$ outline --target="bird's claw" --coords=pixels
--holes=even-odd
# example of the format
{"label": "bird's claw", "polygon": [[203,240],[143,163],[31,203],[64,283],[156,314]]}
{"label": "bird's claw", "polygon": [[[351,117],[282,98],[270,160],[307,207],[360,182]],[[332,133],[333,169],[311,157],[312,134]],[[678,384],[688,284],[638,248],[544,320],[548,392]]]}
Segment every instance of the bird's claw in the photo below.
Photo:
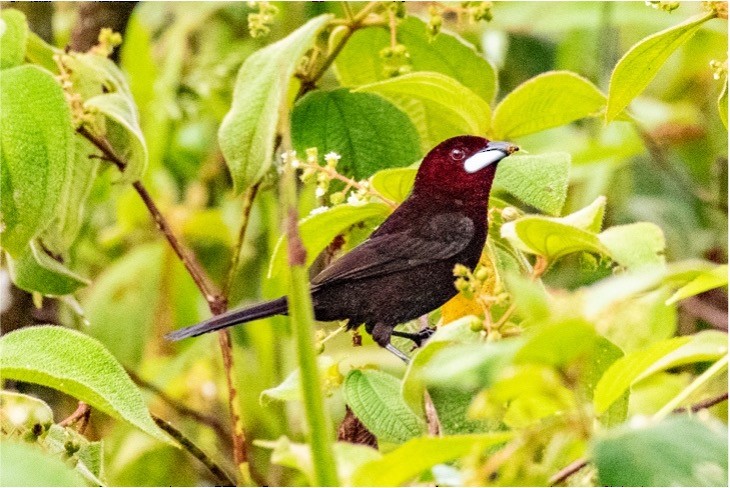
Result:
{"label": "bird's claw", "polygon": [[401,351],[391,344],[389,343],[384,346],[384,348],[402,360],[407,364],[411,363],[410,362],[410,358]]}

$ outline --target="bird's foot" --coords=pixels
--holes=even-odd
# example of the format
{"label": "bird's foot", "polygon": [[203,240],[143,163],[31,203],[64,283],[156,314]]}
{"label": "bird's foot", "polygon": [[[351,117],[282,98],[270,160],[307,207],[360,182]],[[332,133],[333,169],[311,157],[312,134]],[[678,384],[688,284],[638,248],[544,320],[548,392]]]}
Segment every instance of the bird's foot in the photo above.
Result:
{"label": "bird's foot", "polygon": [[411,363],[410,362],[410,358],[404,353],[391,344],[389,343],[383,347],[387,350],[403,361],[407,364]]}
{"label": "bird's foot", "polygon": [[416,349],[422,346],[424,342],[428,339],[435,333],[436,329],[435,327],[425,327],[415,333],[399,331],[392,331],[391,335],[398,337],[406,338],[411,340],[415,343]]}

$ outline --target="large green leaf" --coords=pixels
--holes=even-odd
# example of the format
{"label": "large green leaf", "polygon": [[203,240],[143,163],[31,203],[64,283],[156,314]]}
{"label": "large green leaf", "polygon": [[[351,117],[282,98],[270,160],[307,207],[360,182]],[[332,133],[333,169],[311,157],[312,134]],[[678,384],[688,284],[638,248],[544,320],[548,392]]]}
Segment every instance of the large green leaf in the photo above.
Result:
{"label": "large green leaf", "polygon": [[0,15],[0,69],[10,68],[21,64],[24,62],[28,32],[28,28],[24,14],[18,10],[10,8],[4,8]]}
{"label": "large green leaf", "polygon": [[98,341],[79,332],[58,326],[36,326],[18,330],[0,337],[0,373],[4,379],[11,379],[48,386],[68,394],[111,416],[128,422],[160,441],[170,443],[170,438],[159,429],[151,417],[140,392],[119,363]]}
{"label": "large green leaf", "polygon": [[0,485],[9,487],[18,486],[65,486],[72,487],[86,485],[80,475],[56,456],[49,454],[36,447],[23,443],[4,440],[0,444],[0,465],[2,465],[2,476],[0,476]]}
{"label": "large green leaf", "polygon": [[512,438],[513,434],[509,432],[499,432],[495,433],[454,435],[441,437],[421,437],[411,440],[377,460],[366,463],[359,467],[354,475],[353,480],[355,486],[401,486],[436,464],[444,463],[464,456],[472,452],[480,452],[490,447],[504,443]]}
{"label": "large green leaf", "polygon": [[566,201],[569,180],[570,164],[570,157],[568,153],[557,152],[535,155],[515,154],[501,161],[494,182],[494,188],[508,192],[527,204],[551,215],[559,215]]}
{"label": "large green leaf", "polygon": [[287,101],[287,93],[291,79],[300,63],[301,58],[313,45],[318,35],[332,17],[328,14],[315,17],[283,39],[267,46],[248,57],[241,67],[236,81],[231,108],[224,118],[219,131],[219,143],[232,176],[235,192],[240,193],[260,179],[271,166],[277,128],[282,107]]}
{"label": "large green leaf", "polygon": [[594,397],[594,409],[599,413],[603,412],[632,385],[658,372],[682,365],[708,361],[714,361],[727,353],[727,335],[717,331],[704,331],[692,336],[677,337],[659,342],[645,349],[635,351],[616,361],[604,374],[596,386]]}
{"label": "large green leaf", "polygon": [[491,122],[491,109],[488,103],[468,88],[449,76],[433,72],[416,72],[358,87],[353,91],[375,93],[387,98],[408,115],[419,132],[422,150],[427,151],[444,140],[458,135],[469,134],[485,136]]}
{"label": "large green leaf", "polygon": [[27,248],[16,257],[10,257],[8,261],[10,275],[13,282],[16,286],[27,291],[37,292],[47,295],[58,296],[72,293],[78,289],[90,284],[89,280],[75,273],[46,253],[36,240],[30,242]]}
{"label": "large green leaf", "polygon": [[44,230],[56,216],[59,204],[68,182],[74,148],[71,116],[62,89],[51,73],[35,66],[26,65],[3,70],[0,80],[0,99],[3,107],[0,112],[1,174],[0,191],[3,196],[0,202],[2,214],[2,247],[15,257],[23,252],[30,240]]}
{"label": "large green leaf", "polygon": [[386,198],[399,203],[405,200],[412,189],[415,178],[417,172],[417,168],[389,168],[377,172],[370,178],[371,187],[377,191]]}
{"label": "large green leaf", "polygon": [[609,251],[614,261],[629,269],[636,269],[646,266],[662,265],[665,261],[664,253],[666,245],[664,234],[661,228],[655,224],[648,222],[638,222],[631,224],[611,227],[600,233],[597,237]]}
{"label": "large green leaf", "polygon": [[598,470],[598,486],[728,486],[728,436],[726,427],[714,422],[707,424],[696,418],[675,416],[653,425],[627,426],[614,429],[596,441],[593,447],[594,464]]}
{"label": "large green leaf", "polygon": [[148,162],[148,155],[144,137],[140,128],[137,111],[133,101],[128,93],[116,92],[94,96],[85,102],[86,108],[97,111],[101,115],[96,122],[100,135],[104,136],[116,153],[127,164],[119,181],[129,183],[139,180],[144,173]]}
{"label": "large green leaf", "polygon": [[[299,223],[299,233],[307,253],[307,266],[311,265],[317,257],[332,241],[338,235],[344,232],[350,227],[367,219],[375,217],[386,218],[390,212],[390,208],[386,204],[378,203],[368,203],[361,205],[342,204],[329,208],[322,212],[316,213],[303,219]],[[287,267],[286,238],[281,236],[275,246],[270,263],[268,277],[274,277]]]}
{"label": "large green leaf", "polygon": [[492,130],[496,139],[510,139],[566,124],[582,118],[599,115],[606,103],[606,97],[588,80],[568,71],[554,71],[541,74],[523,83],[506,96],[495,109],[492,124]]}
{"label": "large green leaf", "polygon": [[137,247],[131,252],[110,265],[96,280],[95,286],[90,289],[90,293],[84,302],[89,323],[88,333],[98,340],[124,365],[132,368],[139,364],[142,358],[160,299],[165,247],[160,242]]}
{"label": "large green leaf", "polygon": [[[444,74],[456,80],[488,102],[492,101],[496,92],[497,79],[495,70],[471,45],[456,35],[443,31],[434,39],[430,39],[426,24],[418,18],[408,16],[397,27],[397,40],[407,48],[411,65],[413,71],[429,71]],[[390,46],[390,35],[387,28],[369,28],[356,31],[335,61],[335,71],[342,85],[347,86],[358,86],[390,78],[384,69],[386,60],[378,56],[379,51]]]}
{"label": "large green leaf", "polygon": [[400,391],[400,383],[397,378],[383,372],[375,370],[352,370],[346,378],[343,391],[347,403],[357,418],[380,440],[387,442],[401,443],[425,433],[425,422],[410,409],[401,396]]}
{"label": "large green leaf", "polygon": [[368,178],[381,169],[408,165],[418,160],[421,155],[418,133],[408,116],[382,97],[369,93],[353,93],[344,88],[331,91],[313,91],[297,103],[292,114],[292,139],[294,148],[302,154],[308,147],[316,147],[325,153],[332,151],[342,155],[337,171],[362,179]]}
{"label": "large green leaf", "polygon": [[717,14],[713,13],[704,13],[689,19],[685,22],[647,37],[631,47],[627,53],[619,60],[614,69],[611,77],[605,118],[608,123],[622,112],[637,95],[642,92],[656,75],[661,67],[670,55],[693,36],[705,21],[712,18]]}

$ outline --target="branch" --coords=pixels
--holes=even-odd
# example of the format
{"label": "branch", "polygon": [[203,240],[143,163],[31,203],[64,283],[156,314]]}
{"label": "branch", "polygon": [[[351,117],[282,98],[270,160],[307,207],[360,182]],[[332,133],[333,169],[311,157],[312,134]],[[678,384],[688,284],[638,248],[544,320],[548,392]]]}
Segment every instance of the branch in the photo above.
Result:
{"label": "branch", "polygon": [[142,378],[133,371],[127,370],[128,374],[135,383],[153,393],[174,410],[181,415],[189,417],[203,424],[207,425],[216,432],[218,436],[225,440],[228,436],[228,433],[222,424],[215,417],[203,414],[187,406],[170,396],[157,386],[150,382]]}
{"label": "branch", "polygon": [[239,231],[237,244],[233,251],[228,274],[223,287],[222,295],[228,297],[237,270],[239,265],[241,251],[245,241],[245,237],[254,200],[258,192],[261,182],[261,180],[249,188],[244,196],[244,203],[242,211],[242,219]]}
{"label": "branch", "polygon": [[728,392],[702,401],[692,405],[683,407],[680,407],[673,410],[672,413],[679,413],[690,412],[695,413],[701,410],[706,409],[723,402],[728,400]]}
{"label": "branch", "polygon": [[699,297],[695,296],[684,299],[681,303],[681,308],[690,315],[706,322],[716,329],[726,331],[728,330],[728,314],[726,309],[716,308],[710,303],[706,302]]}
{"label": "branch", "polygon": [[68,417],[60,422],[59,425],[63,427],[68,427],[77,423],[79,423],[78,430],[82,435],[88,423],[91,412],[91,409],[88,404],[79,400],[77,409]]}
{"label": "branch", "polygon": [[236,486],[236,483],[215,462],[180,431],[163,419],[153,414],[152,418],[159,427],[170,435],[187,451],[194,457],[200,461],[210,472],[214,477],[217,482],[216,484],[220,486]]}

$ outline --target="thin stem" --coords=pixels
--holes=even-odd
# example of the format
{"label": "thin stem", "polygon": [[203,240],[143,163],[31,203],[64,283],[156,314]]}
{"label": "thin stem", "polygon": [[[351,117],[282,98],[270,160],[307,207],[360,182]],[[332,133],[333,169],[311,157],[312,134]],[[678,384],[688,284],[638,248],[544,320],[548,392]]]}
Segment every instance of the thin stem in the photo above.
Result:
{"label": "thin stem", "polygon": [[679,413],[690,412],[695,413],[701,410],[710,408],[718,404],[728,400],[728,391],[722,394],[715,397],[710,398],[689,406],[685,407],[681,407],[674,409],[672,413]]}
{"label": "thin stem", "polygon": [[222,295],[228,297],[237,270],[239,265],[241,251],[244,243],[253,203],[260,187],[260,181],[249,187],[244,196],[243,200],[242,219],[240,226],[237,243],[233,251],[228,274],[222,290]]}
{"label": "thin stem", "polygon": [[656,420],[661,420],[678,408],[679,404],[686,400],[692,394],[698,390],[715,375],[727,369],[728,363],[728,355],[726,354],[712,365],[663,407],[652,417]]}
{"label": "thin stem", "polygon": [[[314,346],[314,334],[313,327],[314,315],[309,286],[309,281],[306,266],[306,251],[303,246],[298,231],[298,221],[296,207],[296,182],[291,159],[287,159],[284,166],[284,172],[281,178],[281,191],[283,203],[290,269],[289,307],[290,322],[296,339],[301,385],[312,455],[312,463],[314,467],[314,486],[339,486],[337,471],[332,445],[334,436],[324,403],[321,384]],[[285,143],[284,147],[291,146]]]}
{"label": "thin stem", "polygon": [[568,465],[553,476],[549,479],[550,486],[554,486],[566,480],[571,476],[587,465],[590,461],[586,458],[580,458]]}
{"label": "thin stem", "polygon": [[158,426],[172,437],[187,451],[194,457],[200,461],[210,472],[214,477],[217,482],[216,484],[220,486],[237,486],[232,478],[219,466],[203,451],[198,447],[180,431],[163,419],[152,414],[152,418]]}
{"label": "thin stem", "polygon": [[171,397],[161,389],[152,383],[142,378],[133,371],[127,370],[128,374],[133,381],[141,387],[148,390],[153,393],[179,414],[183,416],[189,417],[203,424],[207,425],[216,432],[221,439],[228,439],[228,433],[222,424],[216,418],[199,412],[187,406],[175,399]]}
{"label": "thin stem", "polygon": [[341,2],[343,10],[348,21],[349,22],[351,23],[353,19],[354,15],[352,10],[348,2],[349,1],[343,1]]}
{"label": "thin stem", "polygon": [[393,51],[397,44],[397,27],[396,18],[395,14],[391,8],[388,11],[389,16],[389,20],[390,42],[390,47]]}
{"label": "thin stem", "polygon": [[77,429],[79,433],[83,433],[87,425],[91,413],[91,409],[89,405],[83,401],[79,401],[77,408],[70,416],[59,422],[59,425],[63,427],[68,427],[72,425],[79,424]]}

